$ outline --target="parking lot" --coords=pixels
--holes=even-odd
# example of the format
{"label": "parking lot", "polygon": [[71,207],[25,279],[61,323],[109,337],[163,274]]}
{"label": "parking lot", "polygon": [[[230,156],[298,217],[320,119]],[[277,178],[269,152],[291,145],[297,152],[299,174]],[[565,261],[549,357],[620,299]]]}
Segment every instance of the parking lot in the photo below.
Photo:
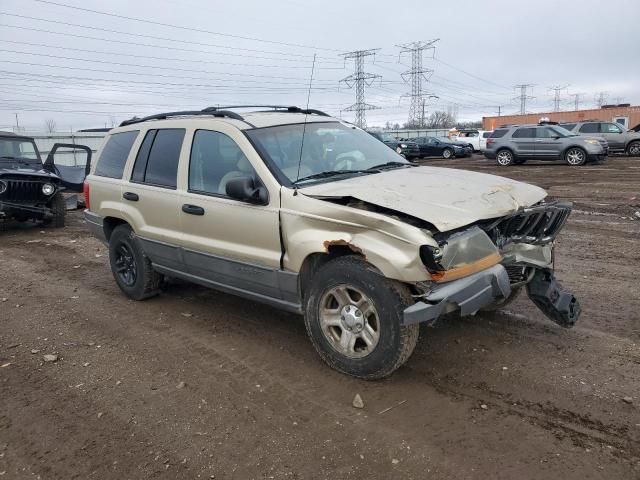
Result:
{"label": "parking lot", "polygon": [[[339,374],[322,363],[308,340],[301,318],[266,306],[183,283],[172,283],[160,297],[136,304],[120,293],[107,266],[107,249],[87,233],[79,210],[69,216],[69,227],[55,230],[22,224],[0,231],[0,474],[8,478],[219,478],[355,478],[628,479],[640,477],[640,295],[637,268],[640,263],[640,159],[613,157],[605,164],[580,167],[532,162],[504,169],[477,155],[469,159],[423,160],[425,164],[495,173],[540,185],[556,198],[574,201],[574,211],[557,242],[556,264],[559,279],[580,298],[584,312],[576,329],[563,330],[546,319],[524,295],[504,310],[463,319],[451,318],[422,329],[418,348],[408,363],[387,380],[367,383]],[[365,408],[352,408],[352,399],[359,392]],[[44,354],[58,354],[57,362],[43,362]]]}

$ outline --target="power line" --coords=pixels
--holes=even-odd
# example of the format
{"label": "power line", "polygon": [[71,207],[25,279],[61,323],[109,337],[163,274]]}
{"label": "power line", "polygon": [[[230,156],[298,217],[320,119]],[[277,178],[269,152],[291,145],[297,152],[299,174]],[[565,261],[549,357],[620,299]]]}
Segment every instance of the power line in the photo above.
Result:
{"label": "power line", "polygon": [[516,89],[520,89],[520,95],[513,98],[520,101],[520,114],[522,115],[526,114],[526,104],[527,100],[530,100],[536,98],[527,94],[527,89],[531,88],[535,85],[531,84],[521,84],[513,86]]}
{"label": "power line", "polygon": [[511,90],[511,88],[480,77],[467,71],[436,58],[434,58],[434,62],[435,61],[467,75],[471,77],[491,85],[497,86],[504,89]]}
{"label": "power line", "polygon": [[423,90],[423,80],[427,80],[429,75],[433,73],[433,69],[427,69],[423,68],[423,52],[426,50],[436,51],[434,44],[440,39],[436,39],[426,42],[421,41],[398,45],[396,46],[400,49],[399,58],[405,53],[411,53],[411,69],[406,71],[401,74],[402,78],[408,83],[410,78],[411,89],[411,93],[402,95],[410,98],[410,104],[408,122],[411,125],[424,125],[424,119],[425,97],[431,98],[436,96],[431,93],[425,93]]}
{"label": "power line", "polygon": [[276,41],[256,38],[226,33],[219,32],[203,29],[172,24],[133,17],[75,6],[48,0],[33,0],[33,1],[65,8],[92,13],[105,16],[122,19],[153,25],[166,27],[188,31],[204,33],[230,38],[252,41],[299,48],[306,48],[337,52],[340,50],[314,46]]}
{"label": "power line", "polygon": [[344,78],[340,82],[344,83],[350,88],[355,87],[356,95],[356,99],[354,104],[343,111],[355,111],[355,124],[361,128],[366,128],[366,124],[365,111],[378,108],[365,102],[365,86],[369,84],[369,87],[376,78],[381,78],[381,76],[376,74],[368,73],[364,72],[364,58],[370,56],[374,56],[379,49],[371,49],[367,50],[359,50],[341,54],[345,60],[354,59],[355,73]]}
{"label": "power line", "polygon": [[567,89],[569,85],[562,85],[564,86],[557,85],[550,87],[547,89],[554,92],[553,105],[553,110],[554,112],[558,112],[560,111],[561,99],[561,93],[562,91]]}

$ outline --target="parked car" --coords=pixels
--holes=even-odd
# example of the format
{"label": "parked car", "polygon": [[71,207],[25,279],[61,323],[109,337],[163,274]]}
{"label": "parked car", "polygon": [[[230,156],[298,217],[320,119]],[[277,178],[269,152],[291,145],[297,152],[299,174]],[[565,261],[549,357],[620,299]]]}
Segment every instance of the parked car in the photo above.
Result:
{"label": "parked car", "polygon": [[472,148],[465,143],[452,140],[446,137],[419,137],[414,139],[419,148],[421,158],[422,157],[427,157],[440,156],[446,159],[460,157],[466,157],[472,155]]}
{"label": "parked car", "polygon": [[595,136],[604,138],[607,142],[611,153],[625,153],[631,156],[640,156],[640,132],[632,130],[628,130],[618,123],[601,121],[582,121],[573,123],[561,123],[560,126],[576,134],[587,136]]}
{"label": "parked car", "polygon": [[486,149],[486,140],[490,135],[493,131],[488,131],[476,129],[461,129],[454,139],[458,142],[461,142],[467,145],[471,146],[474,152],[483,151]]}
{"label": "parked car", "polygon": [[[33,221],[40,221],[44,224],[62,228],[65,224],[66,202],[62,192],[69,191],[82,192],[84,179],[90,167],[92,151],[84,145],[54,144],[44,163],[33,138],[8,132],[0,132],[0,220]],[[71,153],[80,150],[83,158],[82,163],[64,161],[76,157]]]}
{"label": "parked car", "polygon": [[579,136],[557,125],[550,125],[545,123],[531,125],[511,126],[496,129],[487,141],[487,148],[484,153],[486,158],[495,159],[500,166],[506,166],[525,163],[528,159],[553,161],[562,160],[573,166],[583,165],[589,161],[604,161],[608,153],[607,143],[603,138]]}
{"label": "parked car", "polygon": [[420,152],[416,142],[404,139],[398,139],[389,134],[368,131],[370,134],[401,155],[411,161],[420,157]]}
{"label": "parked car", "polygon": [[139,301],[159,294],[164,276],[180,278],[304,315],[307,332],[316,350],[328,365],[352,376],[369,379],[385,377],[407,361],[415,347],[421,322],[432,322],[444,314],[458,310],[463,316],[504,305],[525,287],[532,301],[552,320],[565,328],[573,325],[580,314],[579,303],[554,280],[553,245],[571,210],[570,203],[545,202],[546,192],[536,186],[481,173],[414,165],[362,130],[316,110],[270,106],[275,111],[240,113],[219,107],[201,111],[166,113],[128,121],[111,130],[87,181],[85,218],[91,231],[109,246],[109,263],[117,286],[129,297]]}

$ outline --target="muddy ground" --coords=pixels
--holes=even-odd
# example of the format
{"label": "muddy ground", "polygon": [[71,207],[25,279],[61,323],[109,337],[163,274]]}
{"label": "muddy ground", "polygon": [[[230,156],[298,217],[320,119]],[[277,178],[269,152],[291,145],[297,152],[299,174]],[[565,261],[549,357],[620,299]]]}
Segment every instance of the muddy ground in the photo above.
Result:
{"label": "muddy ground", "polygon": [[[187,284],[174,284],[160,297],[140,303],[127,300],[118,290],[107,267],[107,250],[86,232],[79,211],[71,215],[69,226],[61,231],[22,225],[0,232],[0,478],[23,479],[183,479],[317,478],[512,479],[640,479],[640,250],[640,221],[632,217],[640,208],[640,159],[613,158],[605,165],[577,167],[531,163],[503,169],[481,158],[424,163],[502,174],[546,187],[553,197],[573,200],[576,208],[557,244],[557,276],[580,297],[584,311],[578,327],[567,331],[546,320],[523,295],[505,311],[463,319],[451,319],[422,330],[419,344],[408,364],[387,381],[361,382],[334,372],[322,363],[307,340],[301,318],[265,306]],[[356,392],[365,400],[363,411],[350,406]],[[43,363],[43,354],[59,354],[58,362]]]}

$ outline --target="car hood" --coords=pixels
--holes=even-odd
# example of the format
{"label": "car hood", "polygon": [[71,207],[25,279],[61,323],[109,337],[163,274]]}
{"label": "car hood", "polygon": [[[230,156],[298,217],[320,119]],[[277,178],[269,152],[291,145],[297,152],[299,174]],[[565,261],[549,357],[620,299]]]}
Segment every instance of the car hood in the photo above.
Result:
{"label": "car hood", "polygon": [[423,220],[433,225],[441,232],[452,230],[481,220],[499,217],[512,213],[524,207],[533,205],[546,197],[546,192],[539,187],[497,176],[455,169],[432,167],[415,167],[391,170],[376,174],[353,177],[348,179],[309,186],[299,191],[305,195],[321,199],[351,197],[375,205],[400,212]]}
{"label": "car hood", "polygon": [[47,170],[45,170],[42,164],[23,164],[18,162],[4,161],[0,161],[0,176],[7,175],[15,176],[16,175],[34,176],[32,175],[54,178],[59,178],[55,174]]}

